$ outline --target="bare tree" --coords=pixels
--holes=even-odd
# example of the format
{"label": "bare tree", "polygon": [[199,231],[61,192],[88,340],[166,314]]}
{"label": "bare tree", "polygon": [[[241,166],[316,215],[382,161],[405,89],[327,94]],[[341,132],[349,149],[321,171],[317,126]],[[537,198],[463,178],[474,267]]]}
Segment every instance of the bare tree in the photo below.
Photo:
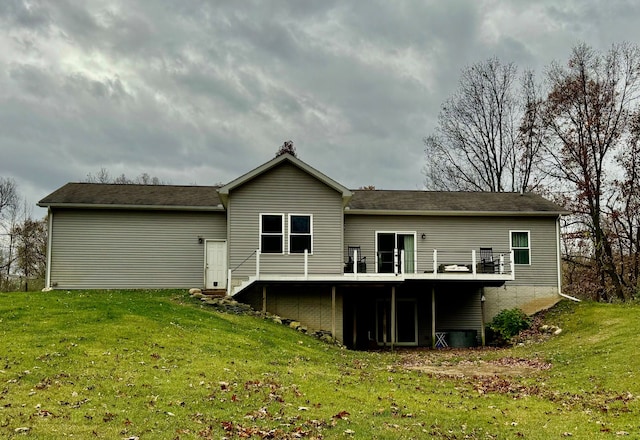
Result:
{"label": "bare tree", "polygon": [[128,178],[124,173],[116,177],[112,177],[108,170],[104,168],[102,168],[95,174],[90,173],[86,175],[85,182],[92,183],[134,184],[151,185],[165,185],[167,183],[157,177],[151,176],[147,173],[143,173],[132,179]]}
{"label": "bare tree", "polygon": [[46,219],[36,220],[27,217],[23,222],[15,226],[12,231],[16,244],[16,269],[18,274],[21,275],[24,281],[24,290],[29,291],[29,281],[36,279],[43,279],[46,269],[47,224]]}
{"label": "bare tree", "polygon": [[10,178],[0,178],[0,289],[5,289],[11,271],[11,267],[14,260],[13,248],[14,249],[13,237],[11,233],[11,229],[17,214],[20,198],[17,192],[17,186],[14,180]]}
{"label": "bare tree", "polygon": [[85,182],[90,183],[112,183],[113,181],[108,170],[103,167],[95,174],[89,173],[86,175]]}
{"label": "bare tree", "polygon": [[13,209],[17,208],[19,200],[16,183],[13,179],[9,178],[0,177],[0,217],[9,209]]}
{"label": "bare tree", "polygon": [[532,190],[534,165],[541,150],[542,134],[538,109],[541,102],[531,72],[525,74],[522,87],[518,88],[517,69],[513,63],[503,64],[496,57],[466,68],[462,73],[458,91],[442,105],[436,132],[425,139],[425,185],[428,189],[451,190],[493,191],[497,192]]}
{"label": "bare tree", "polygon": [[[624,196],[616,182],[615,158],[627,162],[630,158],[623,153],[630,131],[634,102],[638,96],[640,65],[640,53],[637,47],[627,44],[615,45],[604,55],[583,44],[574,48],[566,67],[554,63],[548,71],[550,92],[546,101],[545,123],[549,129],[549,142],[546,149],[550,161],[549,168],[563,183],[569,192],[565,200],[566,206],[574,212],[591,239],[600,297],[606,300],[609,296],[605,286],[609,285],[614,296],[622,300],[629,299],[635,287],[628,286],[622,273],[623,262],[614,255],[619,244],[616,240],[614,215],[620,215],[622,206],[627,202],[631,206],[632,199]],[[638,170],[633,164],[627,171],[627,180]],[[627,228],[636,221],[630,217],[627,221]]]}

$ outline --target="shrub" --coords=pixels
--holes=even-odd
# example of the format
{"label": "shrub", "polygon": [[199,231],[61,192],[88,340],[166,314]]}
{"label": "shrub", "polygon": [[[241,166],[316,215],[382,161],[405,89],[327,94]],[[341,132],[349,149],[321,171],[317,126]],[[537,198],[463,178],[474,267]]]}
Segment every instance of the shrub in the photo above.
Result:
{"label": "shrub", "polygon": [[509,341],[521,331],[529,328],[531,324],[530,318],[521,310],[517,308],[512,309],[506,309],[497,314],[487,326],[490,331],[490,336],[493,336],[494,343],[503,344],[509,343]]}

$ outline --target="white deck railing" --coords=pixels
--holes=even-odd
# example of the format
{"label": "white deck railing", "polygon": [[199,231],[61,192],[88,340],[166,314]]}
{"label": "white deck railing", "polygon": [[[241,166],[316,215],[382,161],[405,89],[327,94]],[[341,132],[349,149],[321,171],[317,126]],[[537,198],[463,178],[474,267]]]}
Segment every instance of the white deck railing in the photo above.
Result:
{"label": "white deck railing", "polygon": [[[475,276],[479,273],[488,275],[493,274],[503,275],[508,274],[514,275],[515,271],[514,254],[513,249],[507,253],[502,253],[498,254],[498,258],[491,262],[493,269],[489,272],[482,271],[478,272],[478,261],[475,248],[467,252],[455,252],[456,257],[446,257],[442,258],[442,254],[446,255],[446,251],[439,253],[438,249],[433,249],[432,260],[432,273],[437,276],[440,273],[469,273]],[[376,260],[376,271],[367,274],[418,274],[418,266],[426,261],[417,259],[417,254],[413,251],[413,271],[406,272],[407,260],[405,250],[398,249],[394,249],[392,262],[393,266],[393,270],[389,272],[377,272],[379,262]],[[358,251],[354,249],[352,258],[354,262],[350,263],[349,270],[345,271],[345,275],[355,275],[367,273],[367,272],[359,272],[360,267]],[[261,270],[261,252],[256,249],[255,256],[255,272],[256,280],[260,278]],[[309,274],[309,252],[305,250],[303,256],[303,270],[304,278],[308,280]],[[469,264],[453,264],[457,260],[463,260],[471,263]],[[427,265],[422,266],[422,273],[428,273],[426,269]],[[447,264],[449,258],[451,264]]]}

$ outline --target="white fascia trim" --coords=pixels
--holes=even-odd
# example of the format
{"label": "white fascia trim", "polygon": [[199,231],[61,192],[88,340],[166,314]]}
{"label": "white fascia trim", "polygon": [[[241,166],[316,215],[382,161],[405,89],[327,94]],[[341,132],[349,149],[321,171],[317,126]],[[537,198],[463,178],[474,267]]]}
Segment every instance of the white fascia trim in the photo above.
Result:
{"label": "white fascia trim", "polygon": [[406,216],[459,216],[466,217],[470,216],[475,217],[554,217],[566,214],[563,212],[520,211],[507,212],[503,211],[436,211],[414,210],[393,210],[371,209],[351,209],[347,208],[343,211],[345,215],[383,215]]}
{"label": "white fascia trim", "polygon": [[216,212],[225,212],[224,207],[214,206],[193,206],[161,205],[139,205],[117,204],[57,204],[39,204],[36,206],[51,208],[84,209],[102,209],[135,210],[157,210],[180,211],[193,211]]}
{"label": "white fascia trim", "polygon": [[561,217],[559,215],[556,224],[556,232],[557,254],[557,270],[558,274],[557,278],[558,286],[557,284],[558,290],[558,294],[562,296],[564,295],[562,292],[562,275],[561,252],[561,228],[560,221]]}
{"label": "white fascia trim", "polygon": [[48,211],[48,226],[47,249],[47,257],[46,255],[47,261],[46,273],[45,288],[51,288],[51,263],[52,259],[51,255],[52,249],[52,239],[53,217],[53,211],[49,206]]}

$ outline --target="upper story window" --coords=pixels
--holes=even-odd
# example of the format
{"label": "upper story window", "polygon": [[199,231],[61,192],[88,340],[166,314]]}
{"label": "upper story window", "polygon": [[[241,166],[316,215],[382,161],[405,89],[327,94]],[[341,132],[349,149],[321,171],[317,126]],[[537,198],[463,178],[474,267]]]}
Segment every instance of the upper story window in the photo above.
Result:
{"label": "upper story window", "polygon": [[313,232],[313,222],[312,215],[289,214],[289,253],[304,253],[305,249],[310,253],[312,253]]}
{"label": "upper story window", "polygon": [[521,265],[530,265],[530,235],[529,231],[511,231],[511,248],[514,253],[514,263]]}
{"label": "upper story window", "polygon": [[283,253],[284,249],[283,241],[284,239],[284,214],[260,214],[260,253]]}

